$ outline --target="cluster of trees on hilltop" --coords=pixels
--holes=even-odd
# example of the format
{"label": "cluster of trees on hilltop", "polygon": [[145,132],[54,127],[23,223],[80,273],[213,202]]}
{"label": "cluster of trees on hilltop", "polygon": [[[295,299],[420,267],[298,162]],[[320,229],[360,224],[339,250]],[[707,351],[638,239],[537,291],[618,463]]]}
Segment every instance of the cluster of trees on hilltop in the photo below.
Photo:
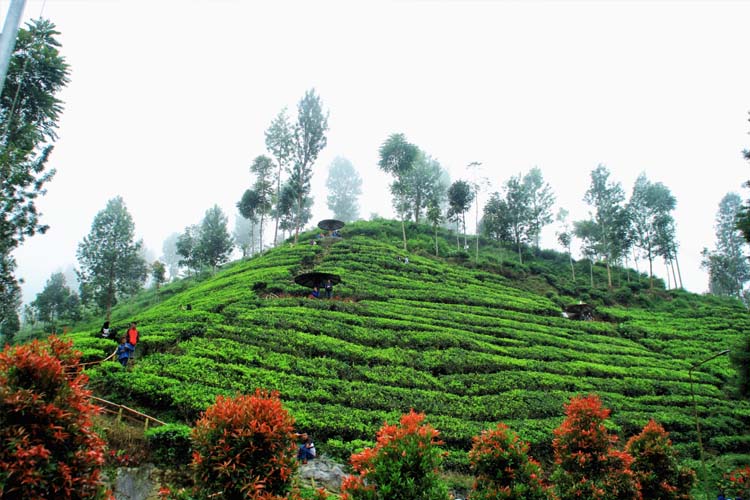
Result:
{"label": "cluster of trees on hilltop", "polygon": [[[662,258],[672,272],[675,286],[682,286],[677,254],[678,246],[673,215],[677,200],[663,183],[652,183],[643,173],[637,178],[629,201],[620,183],[611,180],[609,170],[602,164],[591,171],[591,184],[584,197],[591,208],[589,218],[569,224],[566,209],[558,211],[558,240],[570,255],[573,236],[580,240],[583,254],[593,264],[595,260],[602,260],[607,267],[608,285],[612,287],[610,264],[627,264],[630,258],[646,257],[653,288],[653,263],[656,258]],[[412,220],[418,224],[424,213],[435,229],[446,221],[455,223],[457,249],[461,248],[460,237],[463,233],[463,248],[468,249],[466,214],[473,205],[479,210],[479,194],[482,186],[481,175],[470,181],[460,179],[451,183],[437,161],[429,157],[401,134],[393,134],[381,145],[379,167],[394,177],[390,187],[393,205],[402,223],[403,243],[407,248],[405,221]],[[502,190],[492,193],[484,206],[481,221],[481,232],[491,239],[511,245],[517,250],[519,262],[523,263],[523,246],[533,246],[539,248],[541,231],[554,220],[553,207],[556,201],[552,188],[544,179],[540,168],[534,167],[526,173],[513,176],[504,182]],[[436,236],[435,253],[439,253]],[[478,235],[476,240],[478,257]]]}
{"label": "cluster of trees on hilltop", "polygon": [[[310,184],[312,176],[312,167],[320,152],[327,145],[328,113],[324,113],[320,98],[313,89],[307,91],[298,104],[298,113],[296,122],[290,123],[286,110],[282,109],[265,132],[266,147],[274,159],[262,154],[254,159],[250,168],[255,177],[254,185],[245,191],[237,205],[240,215],[250,221],[250,231],[253,236],[255,223],[259,224],[259,248],[263,249],[264,223],[267,217],[273,217],[275,221],[273,243],[278,242],[278,229],[293,231],[296,243],[300,230],[312,217],[311,209]],[[283,180],[284,172],[288,177]]]}

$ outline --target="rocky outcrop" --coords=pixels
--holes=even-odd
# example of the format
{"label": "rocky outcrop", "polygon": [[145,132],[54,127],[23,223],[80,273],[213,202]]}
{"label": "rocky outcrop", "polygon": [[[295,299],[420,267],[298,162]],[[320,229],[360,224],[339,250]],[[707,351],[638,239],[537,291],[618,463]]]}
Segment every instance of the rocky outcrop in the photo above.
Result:
{"label": "rocky outcrop", "polygon": [[116,470],[114,479],[112,483],[112,487],[114,495],[117,500],[154,500],[159,498],[158,494],[160,483],[159,471],[153,464],[145,464],[138,467],[123,467]]}
{"label": "rocky outcrop", "polygon": [[346,473],[343,465],[323,456],[318,457],[318,458],[311,460],[306,464],[300,464],[298,472],[301,484],[316,488],[324,487],[327,491],[336,493],[340,492],[342,480]]}

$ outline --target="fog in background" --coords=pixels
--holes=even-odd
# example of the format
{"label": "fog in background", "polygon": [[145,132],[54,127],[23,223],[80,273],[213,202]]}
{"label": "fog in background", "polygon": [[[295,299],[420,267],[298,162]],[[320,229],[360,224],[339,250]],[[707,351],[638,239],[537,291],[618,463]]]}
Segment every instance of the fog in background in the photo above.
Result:
{"label": "fog in background", "polygon": [[[377,169],[378,148],[390,133],[399,132],[440,162],[454,180],[466,177],[465,166],[478,160],[496,191],[509,177],[538,166],[558,197],[556,206],[570,210],[570,221],[586,218],[588,209],[581,199],[589,185],[589,172],[603,162],[629,194],[637,175],[644,170],[651,181],[664,183],[677,198],[676,225],[684,287],[697,293],[707,290],[707,274],[700,269],[700,250],[714,245],[713,223],[720,199],[731,190],[750,197],[740,186],[750,175],[741,149],[750,147],[750,65],[746,64],[750,45],[750,2],[594,2],[414,1],[310,2],[54,0],[29,1],[24,19],[45,15],[58,26],[63,53],[71,67],[70,83],[60,97],[65,102],[56,146],[48,165],[58,172],[37,204],[51,230],[28,240],[15,253],[26,302],[32,300],[52,273],[76,267],[75,249],[109,199],[121,194],[135,222],[135,230],[154,258],[161,255],[164,238],[200,221],[208,208],[217,203],[229,217],[229,230],[234,229],[235,205],[253,180],[248,169],[254,156],[265,154],[264,131],[283,106],[293,120],[303,92],[313,87],[330,113],[328,143],[313,169],[313,222],[331,216],[325,204],[325,182],[330,162],[338,155],[350,160],[363,179],[360,215],[393,217],[388,176]],[[557,248],[552,225],[544,231],[542,247]],[[0,0],[0,15],[4,18],[9,2]],[[474,228],[473,207],[466,225]],[[661,262],[655,273],[665,276]]]}

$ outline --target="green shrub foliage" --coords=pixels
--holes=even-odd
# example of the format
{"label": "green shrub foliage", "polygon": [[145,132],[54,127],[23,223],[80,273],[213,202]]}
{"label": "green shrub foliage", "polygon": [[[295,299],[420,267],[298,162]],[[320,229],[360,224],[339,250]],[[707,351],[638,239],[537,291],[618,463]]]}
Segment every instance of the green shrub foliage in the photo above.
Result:
{"label": "green shrub foliage", "polygon": [[726,495],[730,497],[746,499],[750,498],[750,466],[744,466],[728,473],[723,476],[720,486],[721,491]]}
{"label": "green shrub foliage", "polygon": [[679,466],[675,452],[664,428],[653,420],[650,420],[641,433],[631,438],[626,445],[626,451],[634,458],[631,467],[640,485],[643,498],[651,500],[690,500],[690,491],[695,480],[694,471]]}
{"label": "green shrub foliage", "polygon": [[438,475],[443,455],[440,449],[439,432],[428,424],[422,423],[426,415],[412,411],[401,417],[398,425],[384,424],[377,434],[377,441],[374,448],[367,448],[362,452],[351,457],[351,464],[358,475],[348,476],[342,483],[342,500],[448,500],[447,488]]}
{"label": "green shrub foliage", "polygon": [[169,424],[149,429],[145,434],[152,459],[157,465],[163,465],[172,467],[176,466],[187,465],[191,459],[191,438],[192,428],[186,425],[178,424]]}
{"label": "green shrub foliage", "polygon": [[89,378],[82,373],[78,364],[79,354],[71,349],[72,344],[53,336],[45,342],[36,341],[22,346],[7,346],[0,354],[0,498],[7,500],[41,498],[70,499],[107,497],[100,479],[100,471],[105,459],[105,442],[93,431],[92,418],[99,410],[91,403],[89,391],[84,388]]}
{"label": "green shrub foliage", "polygon": [[277,499],[291,491],[291,480],[296,469],[294,421],[282,405],[277,393],[258,389],[253,395],[239,395],[232,397],[217,396],[215,403],[206,410],[195,426],[193,433],[193,462],[198,494],[202,498],[248,499]]}
{"label": "green shrub foliage", "polygon": [[471,468],[475,480],[471,496],[471,500],[547,500],[552,498],[542,481],[543,474],[540,465],[528,455],[529,445],[523,441],[503,423],[499,423],[495,429],[488,431],[483,431],[481,435],[474,437],[472,449],[469,453]]}
{"label": "green shrub foliage", "polygon": [[556,466],[552,479],[561,500],[579,500],[583,498],[591,500],[641,500],[641,496],[635,476],[630,467],[634,459],[629,454],[618,451],[613,447],[618,437],[609,434],[604,424],[610,413],[609,409],[603,407],[599,396],[591,395],[586,397],[574,397],[565,407],[566,419],[554,432],[553,446]]}

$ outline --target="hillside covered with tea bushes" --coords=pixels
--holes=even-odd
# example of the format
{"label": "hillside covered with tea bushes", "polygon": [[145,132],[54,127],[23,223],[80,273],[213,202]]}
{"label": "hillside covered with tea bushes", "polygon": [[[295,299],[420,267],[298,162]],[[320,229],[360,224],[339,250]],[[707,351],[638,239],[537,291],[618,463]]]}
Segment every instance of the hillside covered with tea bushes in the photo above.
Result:
{"label": "hillside covered with tea bushes", "polygon": [[[648,290],[648,278],[618,269],[618,292],[590,288],[588,263],[577,263],[578,280],[572,282],[567,257],[552,252],[529,256],[527,265],[518,265],[513,252],[484,243],[478,265],[446,233],[439,240],[440,258],[435,257],[431,230],[410,228],[409,253],[400,245],[400,227],[391,222],[363,222],[344,227],[341,238],[310,245],[310,232],[296,246],[288,243],[250,259],[228,265],[211,276],[173,283],[158,292],[156,301],[126,304],[115,311],[112,324],[122,327],[136,319],[141,333],[136,364],[128,371],[109,361],[88,370],[96,393],[168,420],[191,423],[220,394],[252,393],[256,388],[276,389],[301,430],[312,433],[322,452],[346,453],[371,440],[384,421],[394,422],[411,409],[425,413],[451,451],[447,466],[463,467],[472,437],[502,421],[532,443],[532,454],[549,459],[552,430],[563,420],[563,404],[576,394],[597,393],[611,410],[614,429],[624,440],[638,432],[652,417],[662,424],[683,453],[697,458],[698,449],[688,369],[695,363],[733,346],[750,331],[748,312],[738,303],[676,291]],[[750,402],[732,399],[734,371],[725,355],[699,367],[692,376],[704,443],[709,452],[726,455],[746,453],[750,446]],[[341,275],[332,300],[306,298],[309,290],[293,283],[295,275],[312,269]],[[101,359],[116,347],[110,340],[97,338],[92,328],[71,334],[85,361]],[[595,321],[574,321],[561,316],[562,306],[582,298],[599,303]],[[593,268],[600,287],[603,269]]]}

